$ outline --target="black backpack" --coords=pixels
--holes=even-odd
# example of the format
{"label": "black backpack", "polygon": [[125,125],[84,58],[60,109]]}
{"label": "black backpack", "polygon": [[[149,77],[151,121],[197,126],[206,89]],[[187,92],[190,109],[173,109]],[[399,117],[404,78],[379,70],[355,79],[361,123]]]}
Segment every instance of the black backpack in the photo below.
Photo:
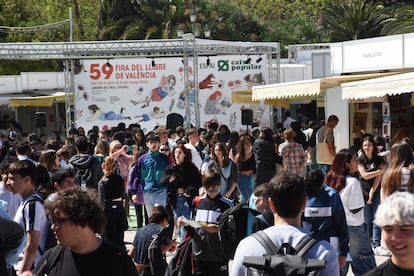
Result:
{"label": "black backpack", "polygon": [[248,207],[247,203],[244,202],[230,208],[223,212],[219,219],[219,237],[223,250],[223,252],[227,259],[233,259],[236,249],[240,241],[252,233],[252,229],[253,221],[256,216],[261,213],[257,211]]}
{"label": "black backpack", "polygon": [[[29,216],[34,218],[35,212],[35,202],[38,201],[43,205],[44,204],[44,200],[40,195],[36,194],[35,194],[25,201],[22,211],[23,217],[23,223],[26,224],[25,214],[24,210],[27,205],[29,206]],[[47,221],[47,231],[44,250],[41,249],[39,245],[38,249],[39,253],[43,255],[45,251],[55,246],[56,246],[57,242],[55,238],[55,236],[52,229],[51,228],[52,224],[50,220],[48,218]],[[26,230],[26,225],[24,229]]]}
{"label": "black backpack", "polygon": [[165,272],[165,276],[190,276],[195,275],[194,257],[192,252],[193,238],[189,236],[177,247],[176,252],[172,259],[171,259]]}
{"label": "black backpack", "polygon": [[310,275],[316,275],[316,273],[324,268],[326,261],[317,259],[307,259],[302,256],[318,241],[311,236],[307,236],[304,240],[300,242],[296,248],[292,247],[289,243],[283,243],[278,249],[274,244],[270,238],[262,231],[258,231],[251,236],[255,237],[266,250],[267,254],[263,256],[245,256],[243,263],[248,269],[250,273],[249,275],[256,276],[274,275],[283,276]]}

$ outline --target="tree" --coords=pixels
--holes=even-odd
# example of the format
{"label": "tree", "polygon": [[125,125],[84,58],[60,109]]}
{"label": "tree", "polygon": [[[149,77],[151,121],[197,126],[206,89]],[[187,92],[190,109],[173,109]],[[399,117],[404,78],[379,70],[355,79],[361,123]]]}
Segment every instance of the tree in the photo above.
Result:
{"label": "tree", "polygon": [[382,4],[378,3],[374,3],[372,4],[366,1],[354,0],[348,0],[338,3],[330,3],[321,11],[322,21],[322,26],[327,29],[332,42],[351,40],[374,37],[382,35],[382,29],[388,22],[392,21],[392,17],[387,12]]}
{"label": "tree", "polygon": [[414,32],[414,7],[411,5],[406,5],[404,6],[396,7],[393,11],[393,16],[392,20],[388,21],[382,30],[382,35],[390,35],[407,33]]}

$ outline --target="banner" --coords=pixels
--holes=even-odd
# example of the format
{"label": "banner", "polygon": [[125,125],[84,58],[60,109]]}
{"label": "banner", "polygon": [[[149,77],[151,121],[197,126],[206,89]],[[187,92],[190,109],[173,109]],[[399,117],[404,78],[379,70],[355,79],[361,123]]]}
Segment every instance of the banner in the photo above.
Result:
{"label": "banner", "polygon": [[[181,56],[172,58],[147,58],[96,60],[82,60],[75,73],[75,110],[76,126],[82,126],[87,130],[96,125],[101,129],[115,127],[122,121],[127,126],[132,123],[139,123],[145,132],[152,130],[157,126],[166,126],[167,116],[171,114],[182,116],[185,126],[187,103],[195,107],[196,101],[195,85],[193,80],[188,80],[189,96],[188,102],[185,91],[184,74],[184,68]],[[255,85],[260,85],[268,83],[267,61],[265,57],[255,56],[249,56],[251,63],[246,63],[247,56],[242,56],[230,56],[198,57],[198,111],[200,115],[200,126],[204,127],[209,120],[216,120],[221,124],[226,124],[232,130],[243,130],[247,127],[241,125],[241,110],[245,108],[254,110],[254,122],[261,126],[269,126],[270,113],[268,105],[248,105],[232,104],[231,99],[232,90],[249,89]]]}

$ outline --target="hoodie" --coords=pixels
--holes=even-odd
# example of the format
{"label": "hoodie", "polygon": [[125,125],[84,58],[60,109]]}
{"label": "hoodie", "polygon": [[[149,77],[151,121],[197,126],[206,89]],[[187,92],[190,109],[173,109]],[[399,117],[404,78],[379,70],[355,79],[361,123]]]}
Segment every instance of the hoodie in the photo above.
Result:
{"label": "hoodie", "polygon": [[101,167],[101,163],[95,158],[91,155],[87,154],[78,154],[71,157],[69,161],[69,168],[73,169],[75,176],[75,183],[81,187],[83,182],[86,184],[86,188],[93,188],[97,190],[99,181],[103,176],[103,172]]}

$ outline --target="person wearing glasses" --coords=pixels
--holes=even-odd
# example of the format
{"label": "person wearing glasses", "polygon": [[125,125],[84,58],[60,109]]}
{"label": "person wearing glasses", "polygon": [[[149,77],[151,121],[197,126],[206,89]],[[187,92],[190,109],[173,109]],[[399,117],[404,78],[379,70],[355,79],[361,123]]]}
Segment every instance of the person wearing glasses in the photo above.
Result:
{"label": "person wearing glasses", "polygon": [[52,227],[58,242],[58,246],[49,250],[42,256],[37,269],[32,272],[28,271],[22,274],[23,276],[40,275],[58,276],[99,275],[108,275],[113,276],[117,275],[134,276],[138,275],[132,260],[125,251],[100,238],[97,234],[100,234],[104,228],[105,220],[104,212],[98,201],[96,193],[94,190],[83,191],[79,188],[60,190],[57,195],[56,200],[45,203],[48,215],[52,223]]}

